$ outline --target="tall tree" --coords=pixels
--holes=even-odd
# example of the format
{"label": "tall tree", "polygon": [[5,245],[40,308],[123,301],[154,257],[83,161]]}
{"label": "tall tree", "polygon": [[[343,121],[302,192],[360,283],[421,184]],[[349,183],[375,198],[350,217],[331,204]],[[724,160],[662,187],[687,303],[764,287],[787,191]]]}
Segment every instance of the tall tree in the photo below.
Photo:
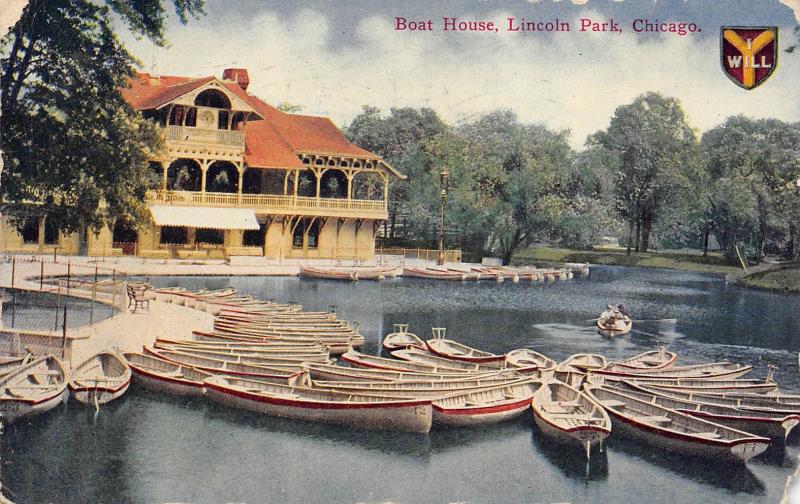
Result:
{"label": "tall tree", "polygon": [[760,257],[766,252],[779,252],[783,249],[790,249],[790,255],[795,255],[794,241],[799,233],[795,210],[797,194],[794,189],[800,174],[800,128],[774,119],[755,120],[742,116],[733,116],[721,125],[708,131],[703,135],[702,144],[706,157],[706,169],[714,190],[711,196],[708,217],[729,258],[734,259],[737,245],[744,245],[751,254]]}
{"label": "tall tree", "polygon": [[618,106],[607,130],[594,134],[589,140],[590,145],[602,146],[617,158],[618,171],[615,175],[616,206],[620,216],[628,222],[628,254],[634,246],[637,251],[647,251],[652,228],[661,211],[675,194],[676,180],[685,177],[684,169],[691,161],[696,141],[695,134],[688,124],[679,101],[675,98],[665,97],[657,93],[649,92],[640,96],[629,105]]}
{"label": "tall tree", "polygon": [[[160,148],[161,137],[158,129],[135,112],[122,98],[119,90],[133,74],[137,62],[116,37],[111,19],[112,10],[137,36],[145,37],[160,45],[164,44],[165,12],[162,0],[30,0],[19,20],[2,39],[0,88],[3,125],[0,133],[5,167],[0,195],[4,209],[36,206],[36,212],[44,210],[63,230],[72,231],[87,227],[98,229],[121,214],[144,218],[143,196],[147,186],[148,158]],[[182,22],[203,12],[203,0],[172,0],[177,16]]]}

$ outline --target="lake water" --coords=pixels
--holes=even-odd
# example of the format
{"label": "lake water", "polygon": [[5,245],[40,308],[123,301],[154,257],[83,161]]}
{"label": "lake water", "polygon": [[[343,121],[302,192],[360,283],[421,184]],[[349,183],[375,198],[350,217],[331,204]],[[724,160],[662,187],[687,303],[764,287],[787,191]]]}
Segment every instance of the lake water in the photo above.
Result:
{"label": "lake water", "polygon": [[[800,434],[791,436],[785,448],[772,449],[744,466],[695,460],[652,449],[613,435],[587,466],[582,451],[554,444],[539,436],[529,413],[517,420],[479,429],[436,429],[425,435],[366,431],[281,420],[223,408],[202,399],[181,400],[132,389],[124,398],[103,408],[99,413],[72,403],[28,424],[15,425],[0,436],[0,479],[20,502],[277,502],[405,502],[410,503],[587,502],[710,503],[778,502],[800,454]],[[264,299],[301,302],[307,310],[325,310],[333,303],[342,318],[359,322],[367,343],[362,351],[379,354],[381,337],[396,323],[410,323],[410,330],[427,338],[431,326],[447,326],[447,336],[495,353],[527,346],[559,360],[577,352],[595,352],[614,360],[665,344],[679,355],[679,363],[726,360],[755,365],[754,377],[764,376],[767,362],[780,366],[776,379],[786,391],[800,391],[800,297],[754,291],[728,285],[717,276],[659,270],[595,267],[589,277],[548,284],[449,283],[411,279],[349,283],[277,277],[148,278],[156,285],[217,288],[229,285]],[[675,319],[679,322],[639,322],[631,335],[611,341],[598,336],[590,322],[610,302],[624,304],[637,320]]]}
{"label": "lake water", "polygon": [[6,328],[45,331],[56,331],[60,334],[63,324],[64,304],[67,308],[67,328],[72,329],[98,322],[111,316],[116,310],[110,306],[84,299],[42,292],[26,291],[14,291],[6,290],[2,308],[2,326]]}

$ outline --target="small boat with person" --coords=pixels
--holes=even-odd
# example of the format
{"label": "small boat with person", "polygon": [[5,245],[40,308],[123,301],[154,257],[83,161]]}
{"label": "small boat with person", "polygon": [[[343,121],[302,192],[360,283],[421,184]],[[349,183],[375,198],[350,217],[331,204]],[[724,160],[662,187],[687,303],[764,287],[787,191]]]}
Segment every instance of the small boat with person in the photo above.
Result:
{"label": "small boat with person", "polygon": [[627,334],[632,330],[632,320],[625,311],[623,306],[615,307],[609,304],[606,310],[600,315],[596,321],[597,329],[602,336],[609,337],[619,336]]}

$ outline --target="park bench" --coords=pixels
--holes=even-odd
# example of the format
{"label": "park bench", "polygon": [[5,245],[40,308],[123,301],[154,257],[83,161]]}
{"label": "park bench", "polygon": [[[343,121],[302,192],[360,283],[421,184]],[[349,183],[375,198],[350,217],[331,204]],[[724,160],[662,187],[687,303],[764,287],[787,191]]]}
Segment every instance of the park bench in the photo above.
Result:
{"label": "park bench", "polygon": [[155,294],[147,284],[129,283],[127,286],[127,294],[129,299],[128,308],[133,307],[132,313],[137,313],[140,309],[144,311],[149,311],[149,301],[156,298]]}

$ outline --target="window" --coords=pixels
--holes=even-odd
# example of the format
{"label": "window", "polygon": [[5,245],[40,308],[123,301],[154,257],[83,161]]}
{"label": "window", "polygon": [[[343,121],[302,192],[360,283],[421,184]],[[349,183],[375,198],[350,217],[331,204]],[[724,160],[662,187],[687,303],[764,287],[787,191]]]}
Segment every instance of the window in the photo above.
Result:
{"label": "window", "polygon": [[302,218],[296,225],[293,235],[293,248],[303,248],[303,238],[307,231],[307,249],[318,249],[319,226],[319,222],[315,219],[312,224],[309,218]]}
{"label": "window", "polygon": [[40,222],[39,218],[26,218],[23,224],[21,231],[22,238],[24,243],[38,243],[39,239],[39,228]]}
{"label": "window", "polygon": [[224,244],[224,233],[222,230],[214,229],[198,228],[196,231],[196,243],[217,244]]}
{"label": "window", "polygon": [[188,231],[186,227],[179,227],[167,226],[161,228],[160,237],[160,244],[188,244]]}
{"label": "window", "polygon": [[58,228],[54,219],[45,219],[44,234],[44,244],[49,245],[58,245],[59,232]]}
{"label": "window", "polygon": [[265,239],[266,228],[266,224],[262,223],[261,222],[259,230],[248,230],[244,231],[243,236],[243,245],[250,247],[263,247]]}

